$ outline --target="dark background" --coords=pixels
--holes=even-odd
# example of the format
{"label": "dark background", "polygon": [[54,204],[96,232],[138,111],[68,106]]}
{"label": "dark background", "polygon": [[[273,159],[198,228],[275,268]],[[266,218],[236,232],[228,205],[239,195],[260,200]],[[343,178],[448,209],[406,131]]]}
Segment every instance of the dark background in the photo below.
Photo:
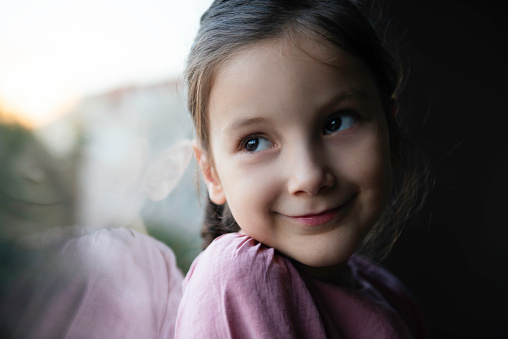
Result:
{"label": "dark background", "polygon": [[508,338],[508,223],[504,215],[508,210],[508,149],[507,145],[508,115],[508,48],[506,11],[492,1],[423,1],[391,0],[390,10],[398,31],[402,35],[401,52],[410,68],[409,81],[403,96],[402,109],[409,113],[413,133],[432,162],[436,177],[436,185],[428,200],[426,212],[431,215],[431,225],[423,223],[408,228],[399,240],[385,264],[409,287],[423,308],[434,338]]}

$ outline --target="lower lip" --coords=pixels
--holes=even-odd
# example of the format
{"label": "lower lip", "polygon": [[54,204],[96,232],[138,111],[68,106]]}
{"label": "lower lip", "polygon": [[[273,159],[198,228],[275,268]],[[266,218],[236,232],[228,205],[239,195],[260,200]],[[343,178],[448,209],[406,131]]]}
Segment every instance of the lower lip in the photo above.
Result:
{"label": "lower lip", "polygon": [[338,215],[340,211],[342,206],[341,206],[323,213],[321,214],[305,216],[289,217],[292,219],[300,223],[310,226],[316,226],[328,223],[330,221]]}

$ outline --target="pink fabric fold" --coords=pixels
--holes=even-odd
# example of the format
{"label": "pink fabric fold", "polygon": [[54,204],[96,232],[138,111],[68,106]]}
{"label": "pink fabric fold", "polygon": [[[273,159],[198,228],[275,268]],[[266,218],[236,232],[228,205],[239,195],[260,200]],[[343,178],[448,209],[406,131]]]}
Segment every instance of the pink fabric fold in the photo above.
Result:
{"label": "pink fabric fold", "polygon": [[181,285],[183,277],[176,265],[174,254],[167,246],[151,237],[131,230],[118,228],[101,230],[68,240],[60,246],[42,251],[38,254],[38,260],[19,277],[13,280],[1,305],[2,328],[10,337],[21,338],[173,338],[177,310],[181,297]]}
{"label": "pink fabric fold", "polygon": [[426,332],[422,317],[415,303],[403,285],[384,268],[356,255],[347,264],[360,284],[359,288],[340,287],[319,281],[298,271],[289,259],[277,253],[274,249],[266,247],[250,237],[237,234],[227,234],[216,239],[194,262],[184,281],[184,291],[176,323],[176,338],[395,338],[426,338]]}

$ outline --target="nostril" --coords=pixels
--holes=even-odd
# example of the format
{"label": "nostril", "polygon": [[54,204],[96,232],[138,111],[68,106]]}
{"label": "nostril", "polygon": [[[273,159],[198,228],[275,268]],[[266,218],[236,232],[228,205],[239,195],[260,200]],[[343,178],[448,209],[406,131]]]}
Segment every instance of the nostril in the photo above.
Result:
{"label": "nostril", "polygon": [[289,190],[291,194],[299,194],[304,193],[310,195],[316,195],[322,193],[332,187],[335,183],[335,178],[331,172],[325,169],[321,168],[315,168],[312,170],[308,169],[304,171],[297,172],[293,175],[288,184]]}

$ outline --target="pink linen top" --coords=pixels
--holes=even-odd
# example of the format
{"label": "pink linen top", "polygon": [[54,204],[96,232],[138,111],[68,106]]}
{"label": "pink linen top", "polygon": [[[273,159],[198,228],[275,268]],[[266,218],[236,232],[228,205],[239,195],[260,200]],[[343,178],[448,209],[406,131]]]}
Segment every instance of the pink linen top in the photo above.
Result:
{"label": "pink linen top", "polygon": [[176,320],[176,338],[359,338],[426,338],[427,334],[422,317],[415,303],[402,283],[382,267],[356,255],[352,256],[348,263],[349,268],[361,287],[356,288],[340,287],[320,281],[299,272],[288,258],[247,236],[231,233],[217,238],[193,263],[183,283],[184,292]]}
{"label": "pink linen top", "polygon": [[136,339],[155,338],[173,338],[176,314],[182,293],[181,289],[183,277],[175,262],[175,256],[169,247],[149,236],[124,228],[98,230],[91,233],[65,240],[62,244],[36,253],[37,260],[18,277],[14,279],[0,302],[0,338],[32,338],[36,339],[73,338],[95,339],[100,338]]}

